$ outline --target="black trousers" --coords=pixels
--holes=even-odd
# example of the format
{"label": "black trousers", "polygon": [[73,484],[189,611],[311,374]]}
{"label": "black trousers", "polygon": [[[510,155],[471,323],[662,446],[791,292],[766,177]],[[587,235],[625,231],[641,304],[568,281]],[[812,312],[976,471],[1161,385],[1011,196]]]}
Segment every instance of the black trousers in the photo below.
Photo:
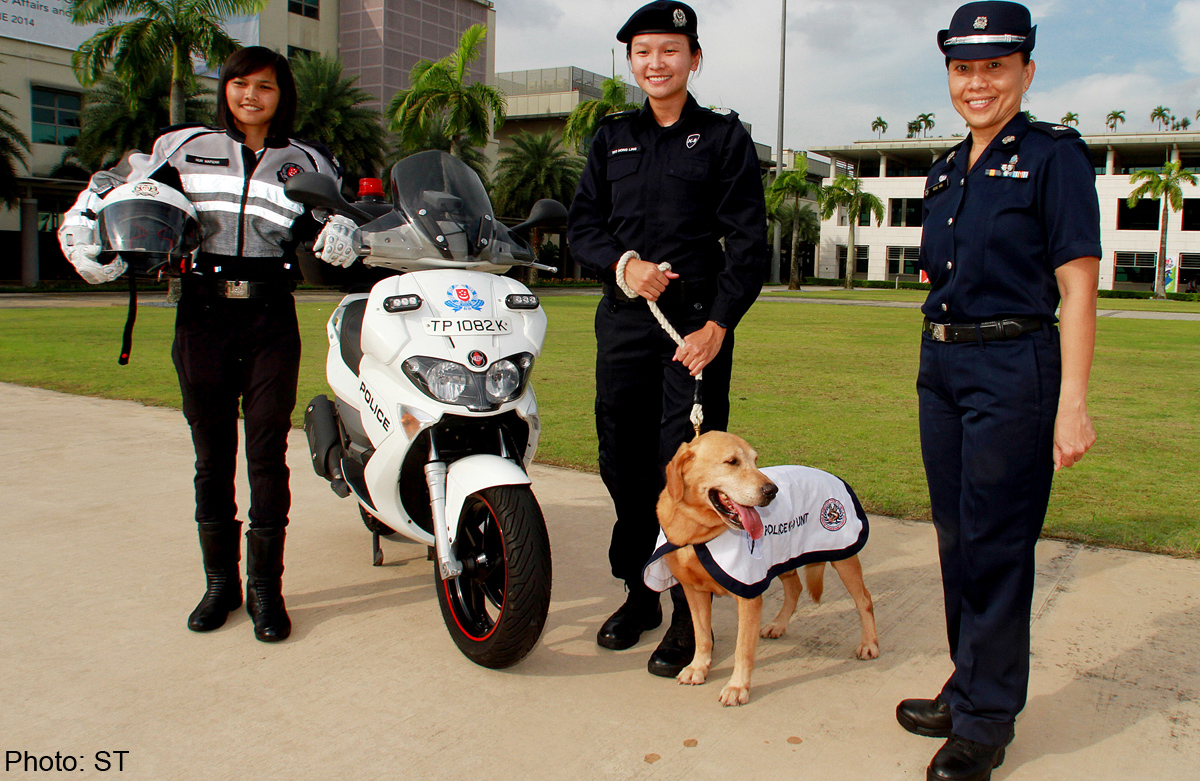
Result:
{"label": "black trousers", "polygon": [[923,337],[918,384],[921,443],[939,549],[943,581],[947,632],[954,671],[940,694],[952,712],[953,733],[988,745],[1003,745],[1009,738],[1014,720],[1026,703],[1029,672],[1031,606],[1035,573],[1034,548],[1043,525],[1053,477],[1053,435],[1061,377],[1058,331],[1049,327],[1010,340],[972,343],[941,343]]}
{"label": "black trousers", "polygon": [[[692,439],[694,432],[689,420],[696,381],[682,364],[671,360],[676,348],[643,302],[621,302],[604,297],[594,318],[597,344],[595,413],[599,446],[599,471],[614,503],[617,517],[608,552],[613,577],[629,582],[641,582],[643,568],[653,551],[659,528],[655,510],[656,501],[665,484],[665,467],[681,444]],[[726,430],[729,416],[729,389],[735,333],[729,329],[717,357],[703,370],[703,430]],[[680,305],[662,310],[677,331],[684,336],[702,327],[707,319],[706,311]]]}
{"label": "black trousers", "polygon": [[294,301],[289,292],[269,298],[235,300],[220,298],[186,286],[177,311],[175,338],[172,353],[180,384],[184,414],[190,426],[196,455],[196,521],[234,523],[237,515],[234,484],[238,438],[239,398],[244,419],[246,455],[251,496],[249,516],[250,528],[281,528],[287,526],[290,504],[289,473],[285,458],[292,411],[295,405],[301,347]]}

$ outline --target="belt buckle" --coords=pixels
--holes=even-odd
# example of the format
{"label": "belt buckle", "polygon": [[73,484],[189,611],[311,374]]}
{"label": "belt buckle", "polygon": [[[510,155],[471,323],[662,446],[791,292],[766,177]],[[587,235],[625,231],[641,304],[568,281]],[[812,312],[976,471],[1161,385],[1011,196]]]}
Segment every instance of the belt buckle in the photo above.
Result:
{"label": "belt buckle", "polygon": [[946,334],[945,325],[938,323],[931,323],[931,335],[934,340],[942,342],[946,342]]}
{"label": "belt buckle", "polygon": [[250,296],[250,281],[238,281],[226,280],[225,285],[227,298],[240,299],[248,299]]}

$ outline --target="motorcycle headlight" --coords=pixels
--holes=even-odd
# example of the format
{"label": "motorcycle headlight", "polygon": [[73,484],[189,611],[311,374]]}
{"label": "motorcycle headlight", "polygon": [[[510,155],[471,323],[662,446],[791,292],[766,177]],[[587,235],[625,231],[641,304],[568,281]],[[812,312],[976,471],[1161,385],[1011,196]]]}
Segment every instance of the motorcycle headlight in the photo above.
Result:
{"label": "motorcycle headlight", "polygon": [[488,411],[520,397],[527,386],[534,361],[532,354],[521,353],[493,362],[484,372],[474,372],[455,362],[420,356],[409,358],[402,365],[403,372],[427,395],[444,403],[462,405],[474,411]]}

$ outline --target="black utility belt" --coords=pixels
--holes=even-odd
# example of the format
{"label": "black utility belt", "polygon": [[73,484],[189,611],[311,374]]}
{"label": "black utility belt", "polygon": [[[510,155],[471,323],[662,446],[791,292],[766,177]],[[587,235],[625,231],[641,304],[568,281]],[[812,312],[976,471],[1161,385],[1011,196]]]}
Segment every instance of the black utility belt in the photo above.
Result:
{"label": "black utility belt", "polygon": [[195,287],[200,293],[228,299],[257,299],[278,297],[292,292],[292,284],[290,280],[251,281],[241,280],[209,279],[193,279],[185,282],[185,289]]}
{"label": "black utility belt", "polygon": [[1014,318],[978,323],[954,324],[945,324],[935,323],[925,318],[923,324],[923,332],[935,341],[946,342],[959,342],[990,341],[1012,339],[1029,332],[1042,329],[1044,321],[1037,318]]}
{"label": "black utility belt", "polygon": [[[677,279],[671,281],[658,300],[659,304],[669,305],[679,303],[689,305],[698,303],[707,306],[715,298],[716,288],[715,281],[704,279],[695,279],[689,280]],[[614,283],[607,282],[603,283],[603,294],[611,301],[619,303],[638,303],[645,304],[646,300],[639,296],[630,297]]]}

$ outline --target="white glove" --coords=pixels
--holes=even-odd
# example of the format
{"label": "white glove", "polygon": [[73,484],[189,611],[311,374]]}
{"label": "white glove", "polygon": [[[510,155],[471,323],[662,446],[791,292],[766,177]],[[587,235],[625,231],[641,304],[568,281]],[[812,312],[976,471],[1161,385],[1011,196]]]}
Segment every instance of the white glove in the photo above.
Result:
{"label": "white glove", "polygon": [[127,269],[127,264],[118,257],[107,264],[100,264],[95,259],[101,253],[101,247],[97,245],[77,245],[72,247],[67,251],[66,256],[81,277],[91,284],[100,284],[113,281],[122,275]]}
{"label": "white glove", "polygon": [[347,217],[335,214],[330,216],[314,242],[313,251],[322,260],[336,266],[348,267],[358,258],[357,249],[361,241],[361,233],[355,223]]}

